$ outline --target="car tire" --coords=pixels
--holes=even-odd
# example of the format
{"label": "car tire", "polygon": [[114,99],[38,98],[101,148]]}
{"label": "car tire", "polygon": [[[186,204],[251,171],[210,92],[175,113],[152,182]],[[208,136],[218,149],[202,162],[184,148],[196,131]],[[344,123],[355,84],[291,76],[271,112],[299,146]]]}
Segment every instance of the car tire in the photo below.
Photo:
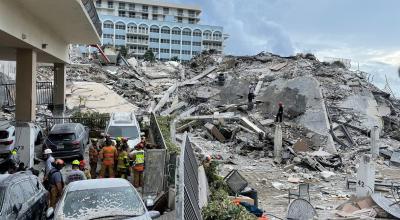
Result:
{"label": "car tire", "polygon": [[42,140],[42,134],[43,133],[39,132],[36,139],[35,144],[36,145],[37,145],[41,144]]}

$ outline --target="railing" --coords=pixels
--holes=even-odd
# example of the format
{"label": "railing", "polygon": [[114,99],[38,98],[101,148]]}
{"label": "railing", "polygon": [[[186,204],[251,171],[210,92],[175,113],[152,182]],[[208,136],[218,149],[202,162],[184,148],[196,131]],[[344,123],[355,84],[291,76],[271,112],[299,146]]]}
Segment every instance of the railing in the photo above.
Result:
{"label": "railing", "polygon": [[[36,85],[36,105],[52,105],[53,103],[53,82],[37,82]],[[0,84],[0,101],[1,101],[0,105],[10,107],[15,106],[16,94],[16,85],[15,83],[12,83],[8,84]]]}
{"label": "railing", "polygon": [[127,43],[137,44],[141,44],[148,45],[149,43],[149,41],[147,40],[133,40],[127,39]]}
{"label": "railing", "polygon": [[202,218],[200,209],[199,204],[199,195],[198,172],[198,166],[197,161],[190,142],[189,138],[186,133],[183,143],[181,147],[181,152],[179,160],[179,167],[178,169],[179,175],[177,175],[176,186],[177,191],[176,200],[176,219],[181,220],[191,219],[192,220],[201,220]]}
{"label": "railing", "polygon": [[91,0],[81,0],[83,4],[84,5],[86,10],[89,15],[90,18],[95,27],[97,32],[99,35],[100,37],[102,34],[101,23],[97,13],[95,5],[93,1]]}
{"label": "railing", "polygon": [[127,31],[128,33],[139,34],[143,34],[147,35],[148,34],[148,30],[144,30],[132,29],[128,29]]}
{"label": "railing", "polygon": [[140,50],[130,49],[129,48],[128,53],[139,54],[143,54],[148,50]]}

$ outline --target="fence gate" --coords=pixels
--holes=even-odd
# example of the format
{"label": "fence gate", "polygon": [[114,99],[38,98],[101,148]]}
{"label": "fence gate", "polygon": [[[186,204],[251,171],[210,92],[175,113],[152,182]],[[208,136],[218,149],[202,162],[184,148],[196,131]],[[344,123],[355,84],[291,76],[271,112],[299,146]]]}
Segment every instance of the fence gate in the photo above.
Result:
{"label": "fence gate", "polygon": [[[53,104],[53,82],[37,82],[36,85],[36,96],[37,98],[36,105],[49,105]],[[16,92],[16,84],[14,83],[10,83],[6,84],[0,84],[0,105],[10,107],[15,106]]]}
{"label": "fence gate", "polygon": [[198,172],[198,164],[190,142],[189,138],[186,133],[183,143],[181,147],[181,152],[179,160],[179,168],[176,183],[177,194],[176,197],[176,207],[177,219],[182,220],[190,219],[191,220],[202,220],[201,212],[199,206],[199,195]]}

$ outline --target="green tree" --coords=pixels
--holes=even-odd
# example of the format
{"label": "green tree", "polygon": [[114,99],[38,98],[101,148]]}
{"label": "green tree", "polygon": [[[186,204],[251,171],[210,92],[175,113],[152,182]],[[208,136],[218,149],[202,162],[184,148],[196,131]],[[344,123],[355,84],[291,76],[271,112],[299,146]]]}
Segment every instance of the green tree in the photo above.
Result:
{"label": "green tree", "polygon": [[147,50],[144,55],[144,60],[147,61],[154,62],[155,60],[155,56],[152,50]]}

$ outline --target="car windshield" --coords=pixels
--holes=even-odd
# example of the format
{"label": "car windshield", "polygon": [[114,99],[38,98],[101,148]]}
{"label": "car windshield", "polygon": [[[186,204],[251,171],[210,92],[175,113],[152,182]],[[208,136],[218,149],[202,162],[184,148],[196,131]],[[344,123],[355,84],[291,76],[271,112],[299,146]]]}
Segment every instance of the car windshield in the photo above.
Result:
{"label": "car windshield", "polygon": [[65,198],[62,211],[64,219],[87,219],[98,218],[104,216],[116,216],[120,215],[135,216],[139,216],[145,214],[145,209],[138,194],[134,191],[132,187],[111,187],[104,189],[105,188],[97,189],[81,190],[69,192],[68,193]]}
{"label": "car windshield", "polygon": [[9,135],[8,131],[0,131],[0,139],[4,139],[8,138],[8,133]]}
{"label": "car windshield", "polygon": [[0,188],[0,210],[3,210],[3,202],[5,195],[5,188]]}
{"label": "car windshield", "polygon": [[67,141],[71,141],[75,140],[75,134],[71,133],[66,133],[64,134],[50,134],[49,137],[48,137],[51,142],[58,142]]}
{"label": "car windshield", "polygon": [[139,136],[138,130],[136,126],[110,126],[107,133],[112,137],[125,137],[133,139],[138,138]]}

